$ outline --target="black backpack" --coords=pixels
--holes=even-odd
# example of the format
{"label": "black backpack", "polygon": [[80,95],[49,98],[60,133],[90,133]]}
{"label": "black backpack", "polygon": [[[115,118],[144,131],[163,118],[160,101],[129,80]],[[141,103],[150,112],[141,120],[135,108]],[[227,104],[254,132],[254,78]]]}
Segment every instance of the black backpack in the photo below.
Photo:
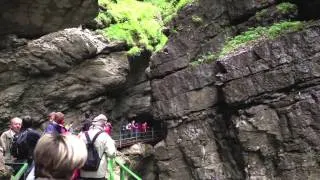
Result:
{"label": "black backpack", "polygon": [[12,156],[16,157],[18,159],[26,159],[30,158],[31,155],[32,157],[33,150],[37,142],[40,137],[40,134],[37,132],[29,128],[19,133],[14,135],[12,142],[12,145],[10,151]]}
{"label": "black backpack", "polygon": [[99,167],[101,159],[95,146],[94,147],[94,143],[96,139],[100,134],[104,132],[105,131],[99,131],[93,138],[91,142],[90,138],[87,131],[86,133],[85,131],[85,135],[87,140],[87,145],[86,143],[88,154],[87,159],[82,169],[86,171],[97,171]]}

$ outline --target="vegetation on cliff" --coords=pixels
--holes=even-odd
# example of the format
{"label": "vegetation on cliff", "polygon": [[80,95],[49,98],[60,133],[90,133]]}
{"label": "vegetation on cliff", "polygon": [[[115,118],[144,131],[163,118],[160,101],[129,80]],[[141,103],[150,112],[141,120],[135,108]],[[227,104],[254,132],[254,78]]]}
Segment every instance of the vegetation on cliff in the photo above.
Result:
{"label": "vegetation on cliff", "polygon": [[268,39],[273,39],[283,34],[296,31],[302,30],[304,26],[304,23],[300,21],[295,21],[293,22],[287,21],[284,22],[276,23],[269,27],[260,27],[252,28],[245,32],[228,40],[225,44],[220,53],[218,57],[222,57],[231,52],[250,43],[256,42],[260,40],[265,38]]}
{"label": "vegetation on cliff", "polygon": [[198,65],[198,64],[210,62],[219,58],[221,58],[226,55],[242,47],[259,42],[263,39],[273,39],[282,35],[286,33],[298,31],[303,29],[305,25],[305,22],[297,21],[283,21],[285,22],[276,23],[268,27],[261,27],[251,28],[247,31],[242,33],[241,34],[234,37],[228,39],[222,48],[221,51],[215,53],[211,52],[209,52],[201,56],[195,61],[191,62],[191,65]]}
{"label": "vegetation on cliff", "polygon": [[116,0],[99,0],[99,5],[103,8],[95,20],[105,25],[103,29],[99,30],[104,36],[111,40],[116,40],[125,41],[131,48],[128,52],[129,55],[138,55],[141,51],[146,50],[153,52],[162,48],[167,41],[167,38],[163,31],[165,24],[170,21],[180,8],[193,1],[191,0]]}
{"label": "vegetation on cliff", "polygon": [[293,12],[297,10],[297,6],[294,4],[288,2],[284,2],[279,4],[275,7],[279,10],[279,11],[285,14],[291,12]]}

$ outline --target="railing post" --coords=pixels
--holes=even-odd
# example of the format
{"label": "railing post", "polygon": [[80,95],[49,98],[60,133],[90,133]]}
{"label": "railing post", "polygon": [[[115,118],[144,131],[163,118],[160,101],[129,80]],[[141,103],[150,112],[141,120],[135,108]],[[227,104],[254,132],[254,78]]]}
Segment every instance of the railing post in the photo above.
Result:
{"label": "railing post", "polygon": [[135,135],[136,139],[135,137],[135,142],[139,141],[138,140],[138,131],[139,130],[135,129]]}
{"label": "railing post", "polygon": [[17,173],[13,176],[11,176],[10,180],[18,180],[23,176],[26,171],[28,167],[28,163],[26,162],[24,162],[22,166]]}
{"label": "railing post", "polygon": [[152,127],[152,140],[154,140],[154,129]]}
{"label": "railing post", "polygon": [[142,178],[137,175],[133,172],[121,162],[116,158],[114,159],[116,164],[120,166],[120,180],[125,180],[127,175],[128,175],[135,179],[136,180],[142,180]]}
{"label": "railing post", "polygon": [[109,176],[109,180],[114,180],[114,170],[113,172],[114,164],[113,166],[114,162],[114,159],[112,158],[108,158],[107,162],[108,160],[108,166]]}
{"label": "railing post", "polygon": [[122,139],[122,129],[120,129],[120,133],[119,144],[120,149],[122,146],[122,141],[121,143]]}
{"label": "railing post", "polygon": [[120,180],[125,180],[126,173],[124,169],[121,167],[120,168]]}

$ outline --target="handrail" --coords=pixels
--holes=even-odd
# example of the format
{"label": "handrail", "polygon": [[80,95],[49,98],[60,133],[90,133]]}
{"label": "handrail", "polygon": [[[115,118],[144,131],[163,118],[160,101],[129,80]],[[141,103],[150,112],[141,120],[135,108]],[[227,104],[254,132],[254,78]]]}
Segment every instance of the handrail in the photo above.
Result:
{"label": "handrail", "polygon": [[131,175],[133,177],[137,180],[142,180],[142,178],[137,175],[122,163],[116,158],[112,158],[114,159],[109,159],[108,163],[109,173],[110,174],[109,178],[110,180],[114,180],[113,161],[114,162],[118,165],[120,166],[120,180],[124,180],[126,175],[127,174]]}
{"label": "handrail", "polygon": [[153,127],[151,130],[152,131],[141,132],[135,131],[129,132],[131,131],[120,131],[120,134],[118,135],[112,135],[112,137],[115,141],[118,148],[126,147],[126,146],[134,144],[140,142],[145,142],[143,143],[149,142],[153,142],[158,140],[162,138],[164,134],[163,133],[162,131],[154,131]]}
{"label": "handrail", "polygon": [[17,175],[11,176],[10,180],[19,180],[23,175],[26,171],[28,167],[28,163],[26,162],[24,162],[22,166],[16,174]]}

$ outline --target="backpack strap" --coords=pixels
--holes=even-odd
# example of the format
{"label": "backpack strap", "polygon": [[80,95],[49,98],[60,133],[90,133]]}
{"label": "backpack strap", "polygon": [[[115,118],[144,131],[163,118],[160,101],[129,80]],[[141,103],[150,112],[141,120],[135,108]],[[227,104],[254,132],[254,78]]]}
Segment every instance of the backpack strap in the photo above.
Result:
{"label": "backpack strap", "polygon": [[105,131],[99,131],[93,138],[91,142],[90,138],[88,134],[88,131],[86,131],[85,134],[87,140],[90,145],[90,143],[94,144],[95,141],[100,134],[104,132]]}

